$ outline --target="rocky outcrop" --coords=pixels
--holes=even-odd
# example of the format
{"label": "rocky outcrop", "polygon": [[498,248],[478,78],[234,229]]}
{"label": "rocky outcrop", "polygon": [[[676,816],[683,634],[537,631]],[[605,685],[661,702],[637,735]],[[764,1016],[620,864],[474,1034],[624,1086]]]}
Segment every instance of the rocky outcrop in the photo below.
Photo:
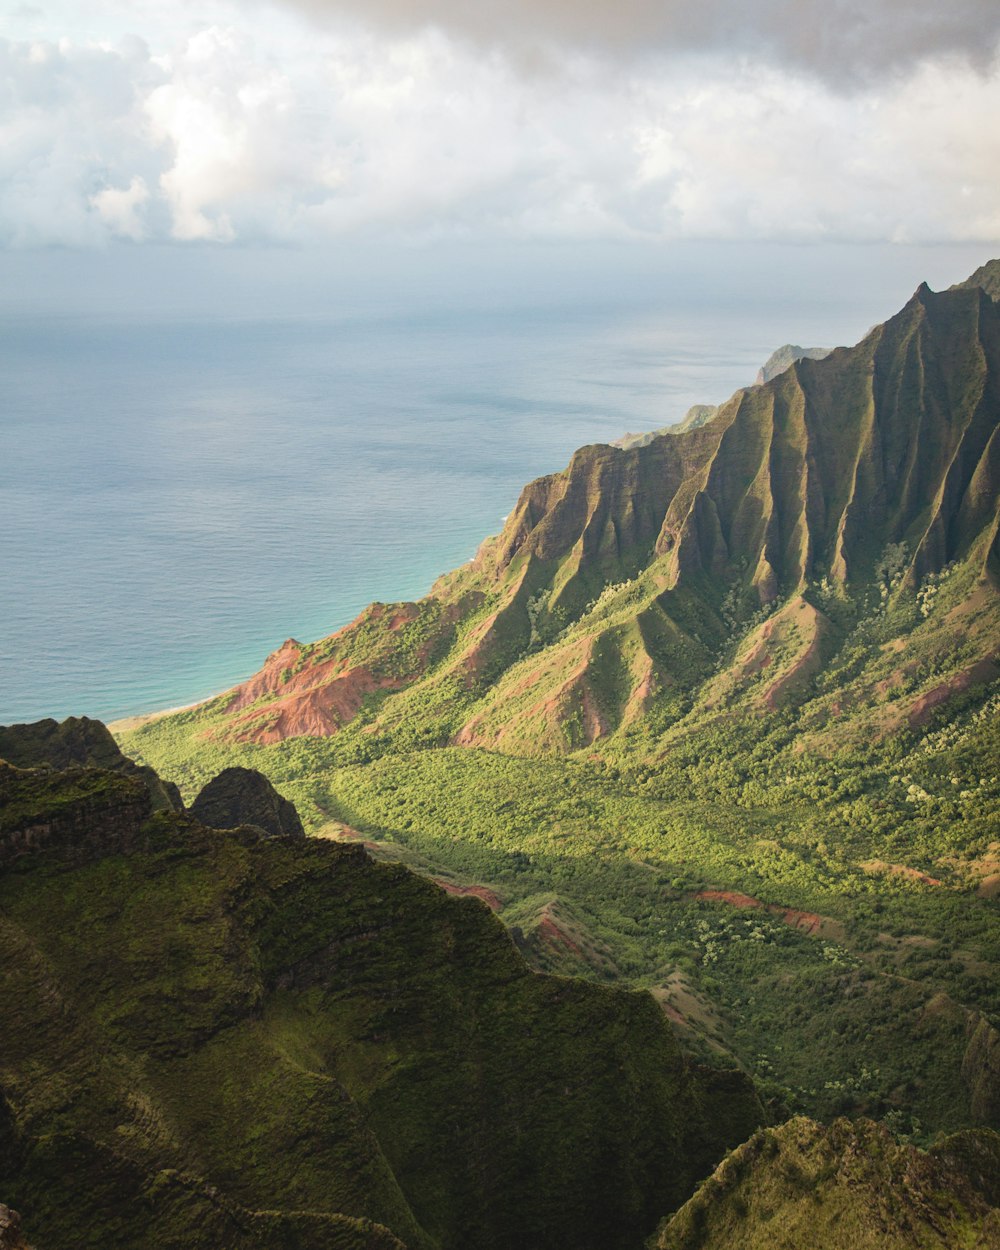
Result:
{"label": "rocky outcrop", "polygon": [[211,828],[233,829],[243,826],[255,826],[270,836],[304,838],[305,832],[294,804],[279,793],[265,776],[256,770],[239,767],[224,770],[202,789],[190,808],[191,817]]}
{"label": "rocky outcrop", "polygon": [[1000,308],[978,287],[934,293],[922,285],[902,311],[851,349],[837,349],[822,361],[798,360],[769,383],[737,393],[707,426],[624,452],[597,446],[579,450],[565,472],[540,479],[526,487],[496,546],[496,568],[500,576],[516,557],[555,561],[570,558],[607,577],[629,575],[656,554],[668,556],[668,584],[677,588],[707,575],[726,585],[735,575],[749,581],[763,603],[824,575],[834,583],[870,577],[887,546],[905,547],[910,574],[920,577],[964,556],[985,536],[991,546],[1000,482]]}
{"label": "rocky outcrop", "polygon": [[149,792],[154,810],[184,811],[183,803],[177,786],[160,778],[152,768],[139,765],[122,753],[107,727],[100,721],[85,717],[70,717],[60,723],[50,718],[35,722],[0,727],[0,759],[21,768],[30,769],[48,767],[58,770],[74,767],[112,770],[141,781]]}

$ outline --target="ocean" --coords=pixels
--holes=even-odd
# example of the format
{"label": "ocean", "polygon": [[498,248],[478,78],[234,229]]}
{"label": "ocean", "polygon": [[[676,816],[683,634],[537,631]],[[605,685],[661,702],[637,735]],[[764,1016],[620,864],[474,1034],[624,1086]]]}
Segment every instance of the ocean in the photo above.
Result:
{"label": "ocean", "polygon": [[[447,283],[422,280],[394,281],[389,264],[369,284],[356,266],[349,281],[327,287],[282,270],[282,282],[234,282],[239,261],[193,273],[180,292],[169,255],[150,270],[114,285],[116,258],[86,261],[86,282],[73,287],[56,256],[38,264],[36,286],[25,281],[26,259],[16,259],[18,288],[0,301],[0,723],[74,714],[110,719],[198,701],[249,676],[284,638],[316,639],[349,622],[369,601],[414,598],[426,593],[437,575],[472,558],[483,537],[498,531],[525,481],[563,467],[576,447],[677,421],[691,403],[721,401],[752,378],[770,351],[789,339],[813,346],[852,340],[898,305],[877,302],[916,286],[899,279],[905,265],[857,294],[784,276],[778,290],[734,299],[693,280],[689,263],[681,281],[603,263],[593,281],[584,281],[565,255],[555,276],[531,270],[531,281],[519,282],[508,266],[450,274]],[[171,298],[154,298],[160,279]]]}

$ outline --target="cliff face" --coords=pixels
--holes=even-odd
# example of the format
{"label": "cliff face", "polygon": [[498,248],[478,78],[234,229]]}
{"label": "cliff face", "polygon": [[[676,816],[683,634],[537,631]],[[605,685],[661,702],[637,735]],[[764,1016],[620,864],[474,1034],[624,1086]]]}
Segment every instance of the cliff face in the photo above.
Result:
{"label": "cliff face", "polygon": [[18,859],[0,877],[0,996],[6,1005],[0,1073],[0,1193],[22,1213],[39,1250],[285,1245],[303,1247],[510,1247],[633,1247],[760,1118],[760,1106],[746,1078],[687,1066],[652,998],[530,973],[498,919],[477,898],[455,897],[400,867],[374,864],[359,846],[221,832],[168,812],[141,819],[146,790],[112,772],[8,770],[10,829],[53,827],[53,804],[63,805],[63,833],[20,845]]}
{"label": "cliff face", "polygon": [[935,294],[923,285],[902,311],[852,349],[839,349],[821,361],[799,360],[771,382],[737,393],[708,427],[625,453],[590,447],[578,452],[566,471],[527,486],[498,543],[495,567],[502,574],[518,555],[551,562],[573,555],[623,575],[664,554],[669,588],[704,573],[728,581],[744,570],[764,603],[821,576],[840,582],[871,576],[885,546],[906,543],[909,574],[915,578],[965,556],[980,543],[982,563],[994,548],[997,498],[1000,487],[1000,307],[978,286]]}
{"label": "cliff face", "polygon": [[[375,605],[344,630],[316,645],[285,644],[258,675],[209,709],[211,735],[265,744],[296,735],[328,736],[361,719],[390,727],[416,718],[426,739],[533,752],[576,749],[682,700],[704,710],[741,700],[763,664],[769,681],[749,702],[754,715],[800,701],[819,670],[837,653],[852,625],[867,613],[924,594],[933,580],[960,571],[970,579],[951,624],[976,642],[963,669],[916,693],[906,712],[916,717],[970,684],[995,677],[1000,605],[997,589],[1000,480],[1000,305],[990,298],[996,263],[966,283],[937,295],[922,285],[903,309],[854,347],[837,349],[821,359],[797,358],[769,381],[737,392],[705,426],[670,432],[638,447],[583,447],[565,469],[526,486],[500,535],[484,544],[474,565],[448,576],[419,604]],[[875,673],[859,679],[854,705],[878,700]],[[882,732],[869,716],[859,733]],[[760,614],[778,617],[754,634]],[[746,643],[735,656],[729,644],[743,634]]]}

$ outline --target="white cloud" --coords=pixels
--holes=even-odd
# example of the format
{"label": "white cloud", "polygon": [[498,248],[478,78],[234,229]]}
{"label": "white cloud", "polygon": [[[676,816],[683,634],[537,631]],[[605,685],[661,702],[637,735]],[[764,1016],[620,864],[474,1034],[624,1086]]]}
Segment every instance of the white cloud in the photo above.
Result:
{"label": "white cloud", "polygon": [[1000,238],[1000,133],[988,120],[1000,115],[1000,63],[977,71],[961,56],[922,60],[884,82],[844,92],[798,70],[718,52],[623,64],[569,52],[543,73],[527,73],[500,51],[484,53],[434,30],[390,39],[359,30],[317,28],[212,0],[212,23],[198,23],[195,6],[180,0],[175,37],[160,5],[161,24],[138,37],[46,38],[0,41],[0,239],[16,246],[51,243],[92,246],[112,237],[229,243],[267,239],[300,242],[359,231],[573,237],[993,240]]}
{"label": "white cloud", "polygon": [[116,236],[140,242],[147,234],[141,211],[150,198],[149,190],[143,177],[135,175],[126,188],[107,187],[93,195],[90,202],[104,222]]}

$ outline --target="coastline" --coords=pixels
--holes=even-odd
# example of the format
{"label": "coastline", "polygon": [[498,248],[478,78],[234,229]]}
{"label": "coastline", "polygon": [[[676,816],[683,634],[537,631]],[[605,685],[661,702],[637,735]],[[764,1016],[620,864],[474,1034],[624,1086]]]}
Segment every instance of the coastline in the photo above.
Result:
{"label": "coastline", "polygon": [[171,715],[199,707],[212,701],[226,691],[219,691],[214,694],[187,704],[175,706],[148,713],[123,717],[107,722],[107,728],[114,735],[129,732],[146,724]]}

